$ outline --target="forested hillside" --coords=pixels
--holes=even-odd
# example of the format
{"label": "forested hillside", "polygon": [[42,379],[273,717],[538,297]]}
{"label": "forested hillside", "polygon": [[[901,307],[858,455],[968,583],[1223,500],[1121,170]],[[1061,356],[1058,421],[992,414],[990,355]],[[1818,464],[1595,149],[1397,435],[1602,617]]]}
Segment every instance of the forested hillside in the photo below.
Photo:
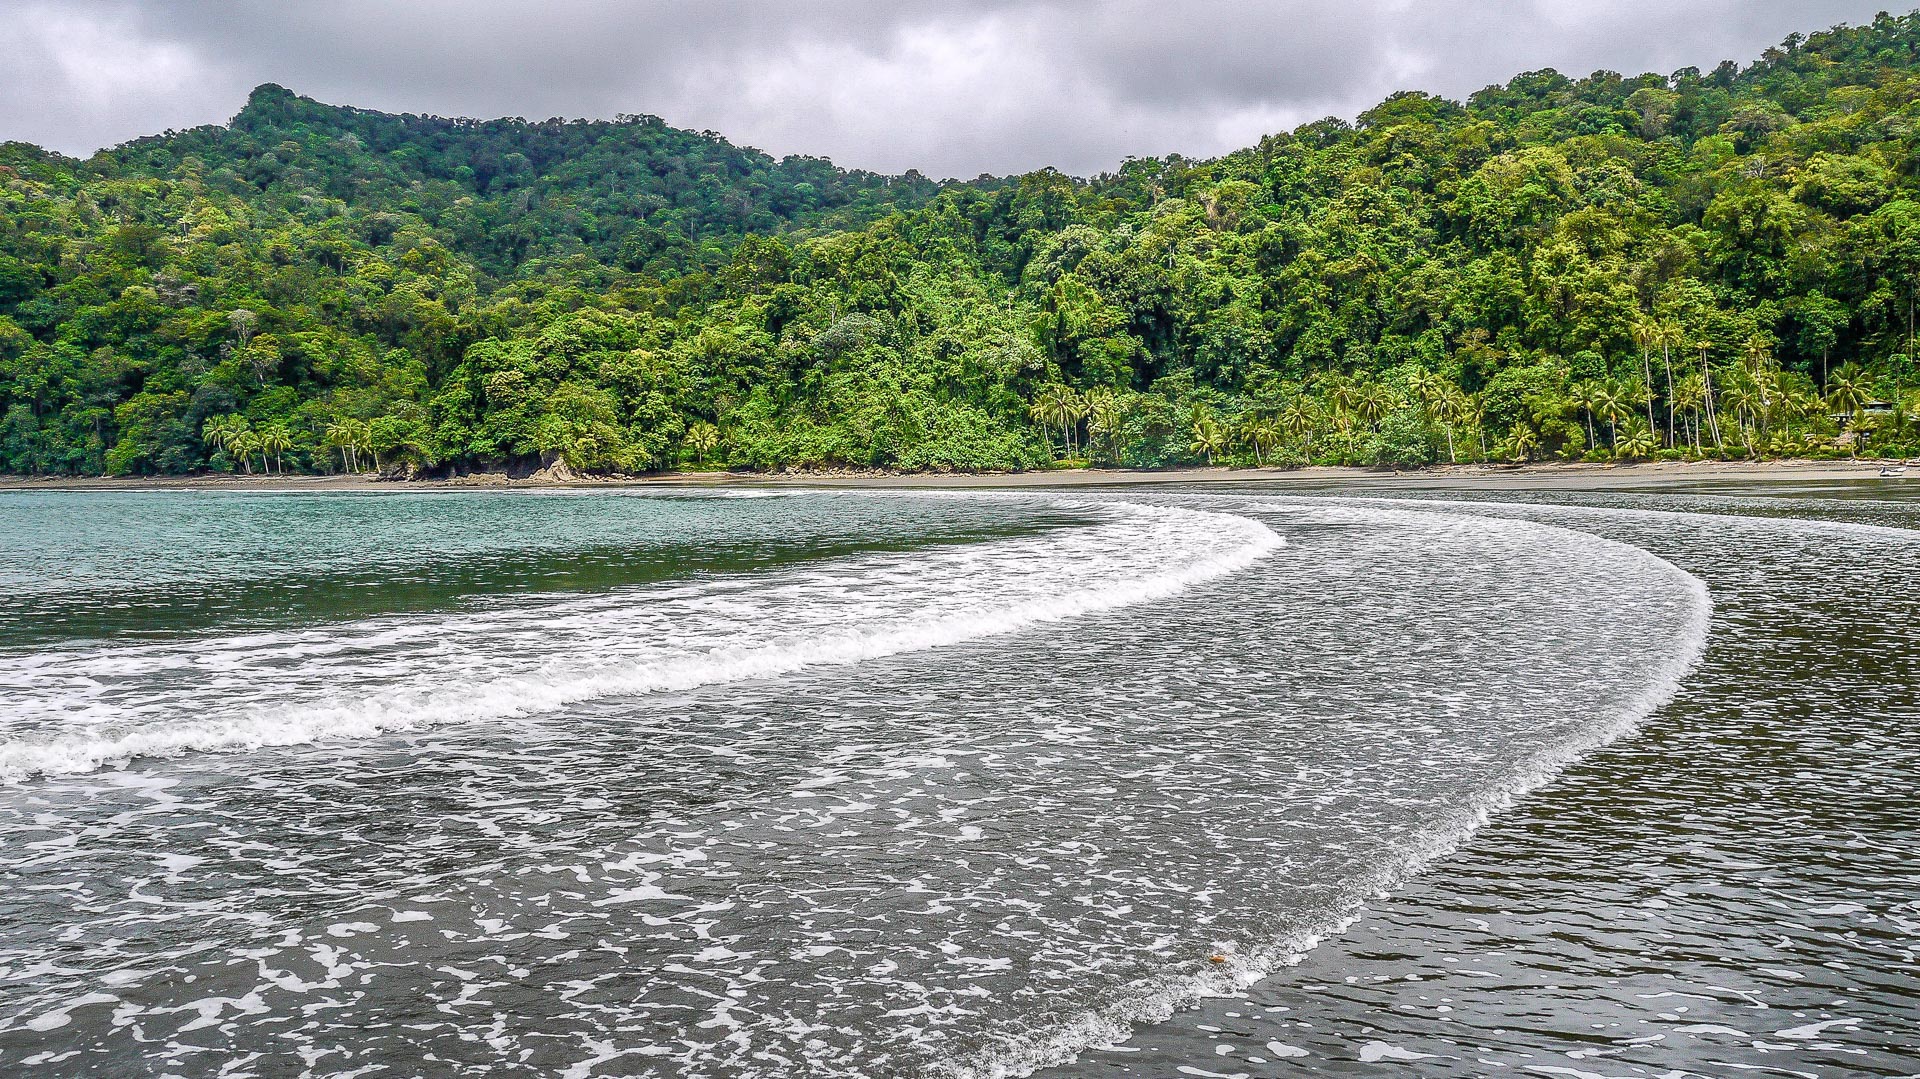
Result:
{"label": "forested hillside", "polygon": [[0,147],[0,470],[31,473],[528,468],[547,460],[610,473],[681,467],[1034,468],[1060,457],[1147,466],[1204,460],[1415,464],[1449,459],[1920,452],[1920,380],[1913,361],[1920,250],[1920,15],[1791,38],[1750,66],[1643,76],[1526,74],[1458,102],[1402,93],[1348,123],[1330,118],[1217,160],[1136,159],[1088,182],[1051,172],[959,183],[843,171],[820,159],[778,159],[644,117],[605,122],[445,120],[332,107],[262,86],[229,125],[154,136],[79,162],[17,143]]}

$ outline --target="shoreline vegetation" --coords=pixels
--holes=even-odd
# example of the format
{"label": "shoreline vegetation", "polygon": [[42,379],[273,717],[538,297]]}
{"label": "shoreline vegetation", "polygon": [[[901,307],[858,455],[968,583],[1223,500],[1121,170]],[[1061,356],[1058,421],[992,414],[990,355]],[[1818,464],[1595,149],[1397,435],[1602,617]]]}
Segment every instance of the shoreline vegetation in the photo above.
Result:
{"label": "shoreline vegetation", "polygon": [[1646,462],[1618,464],[1551,462],[1514,465],[1443,465],[1407,470],[1345,466],[1263,467],[1196,466],[1149,470],[1099,468],[970,473],[835,469],[780,472],[694,471],[617,477],[530,475],[514,479],[504,473],[480,473],[462,477],[410,479],[372,474],[195,475],[150,477],[0,476],[0,492],[39,491],[170,490],[287,492],[387,492],[630,488],[691,489],[807,487],[890,488],[1064,488],[1206,483],[1270,483],[1278,486],[1447,487],[1487,490],[1669,485],[1747,481],[1817,482],[1880,479],[1878,470],[1899,460],[1810,460]]}
{"label": "shoreline vegetation", "polygon": [[1920,456],[1920,12],[1790,37],[1752,62],[1656,74],[1527,72],[1458,100],[1401,92],[1351,120],[1322,119],[1213,160],[1138,158],[1084,180],[1053,170],[961,181],[847,171],[819,158],[774,157],[640,115],[605,121],[460,120],[337,107],[262,85],[228,124],[154,135],[78,160],[22,143],[0,143],[0,473],[161,477],[196,473],[669,474],[687,470],[1021,472],[1080,462],[1142,470],[1200,465],[1413,467],[1462,463]]}

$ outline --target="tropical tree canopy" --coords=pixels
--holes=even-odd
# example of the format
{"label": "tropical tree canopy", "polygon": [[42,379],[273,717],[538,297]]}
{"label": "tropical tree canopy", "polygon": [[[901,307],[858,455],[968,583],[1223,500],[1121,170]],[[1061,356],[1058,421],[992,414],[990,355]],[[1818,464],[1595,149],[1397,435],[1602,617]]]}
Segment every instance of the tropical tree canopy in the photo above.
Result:
{"label": "tropical tree canopy", "polygon": [[1920,15],[1794,36],[1747,67],[1577,79],[1537,71],[1457,101],[1403,92],[1349,122],[1324,119],[1213,160],[1134,158],[1087,180],[1051,171],[961,182],[843,170],[817,158],[775,158],[645,116],[602,122],[461,121],[332,107],[263,85],[228,124],[144,138],[79,161],[21,143],[0,145],[0,470],[29,473],[532,468],[556,460],[605,472],[691,467],[1035,468],[1061,455],[1142,467],[1190,462],[1415,464],[1444,460],[1920,450],[1915,305],[1920,289]]}

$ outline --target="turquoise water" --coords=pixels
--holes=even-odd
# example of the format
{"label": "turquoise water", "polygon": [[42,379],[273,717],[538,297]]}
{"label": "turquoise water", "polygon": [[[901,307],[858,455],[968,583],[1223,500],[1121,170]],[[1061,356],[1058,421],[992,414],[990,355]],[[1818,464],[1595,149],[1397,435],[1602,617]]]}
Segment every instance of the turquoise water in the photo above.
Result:
{"label": "turquoise water", "polygon": [[1045,511],[1017,519],[964,501],[929,499],[883,502],[859,496],[809,498],[782,503],[779,513],[753,512],[750,498],[578,494],[570,492],[421,492],[322,494],[157,491],[0,493],[0,591],[0,649],[66,638],[129,639],[454,607],[463,602],[559,592],[604,590],[705,574],[738,573],[806,560],[1032,532],[1072,520],[1072,514]]}

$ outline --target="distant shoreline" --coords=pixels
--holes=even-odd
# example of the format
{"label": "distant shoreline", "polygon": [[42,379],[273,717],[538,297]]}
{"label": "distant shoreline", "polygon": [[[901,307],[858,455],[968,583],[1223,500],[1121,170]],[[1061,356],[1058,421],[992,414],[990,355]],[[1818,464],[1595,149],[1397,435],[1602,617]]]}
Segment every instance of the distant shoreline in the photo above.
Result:
{"label": "distant shoreline", "polygon": [[196,490],[201,491],[400,492],[431,490],[609,489],[613,488],[700,489],[743,487],[942,488],[1052,488],[1145,486],[1186,483],[1260,483],[1278,486],[1453,487],[1468,489],[1597,488],[1626,484],[1657,486],[1747,480],[1802,481],[1875,479],[1880,468],[1892,462],[1876,460],[1827,461],[1787,460],[1758,462],[1661,462],[1630,464],[1538,463],[1519,466],[1456,465],[1397,471],[1341,466],[1312,466],[1290,469],[1202,467],[1155,470],[1091,469],[997,473],[898,473],[851,470],[782,472],[683,472],[624,478],[514,479],[495,473],[445,479],[381,480],[359,475],[236,475],[208,474],[167,477],[46,477],[0,476],[0,491]]}

